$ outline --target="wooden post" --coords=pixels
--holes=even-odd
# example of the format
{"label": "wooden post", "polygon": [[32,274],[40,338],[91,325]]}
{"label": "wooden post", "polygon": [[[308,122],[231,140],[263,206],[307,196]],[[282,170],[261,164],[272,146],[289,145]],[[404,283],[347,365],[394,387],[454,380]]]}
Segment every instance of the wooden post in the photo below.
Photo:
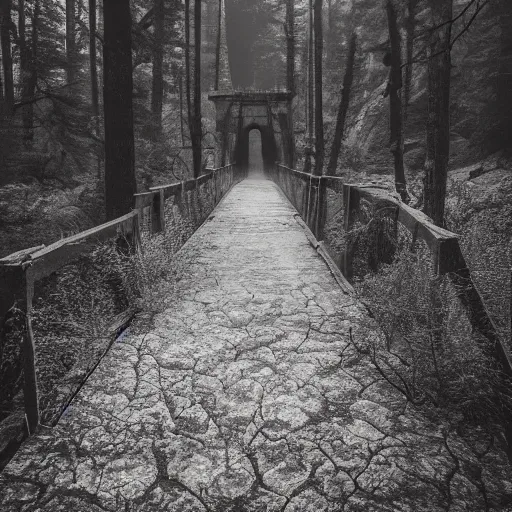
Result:
{"label": "wooden post", "polygon": [[[344,226],[345,234],[348,234],[352,228],[354,221],[354,213],[359,208],[360,198],[358,191],[353,185],[343,184],[344,219]],[[352,277],[353,272],[352,259],[352,253],[351,248],[347,246],[342,257],[342,271],[345,277],[348,278]]]}
{"label": "wooden post", "polygon": [[165,201],[163,188],[153,193],[151,208],[151,234],[158,233],[165,231],[165,220],[164,211]]}
{"label": "wooden post", "polygon": [[317,219],[318,199],[318,185],[313,184],[317,181],[317,178],[313,178],[310,182],[310,192],[309,207],[308,222],[308,226],[313,233],[315,230],[316,223]]}
{"label": "wooden post", "polygon": [[40,415],[37,378],[36,369],[36,359],[35,344],[31,322],[32,304],[34,292],[34,280],[30,268],[23,269],[23,264],[19,267],[22,274],[22,288],[24,295],[22,302],[22,308],[25,315],[25,327],[23,353],[24,359],[23,363],[24,379],[24,393],[25,415],[28,435],[32,435],[39,424]]}
{"label": "wooden post", "polygon": [[141,220],[142,212],[140,209],[135,211],[137,211],[137,216],[133,217],[132,232],[132,243],[134,252],[143,252],[143,246],[141,236]]}
{"label": "wooden post", "polygon": [[311,178],[305,182],[305,184],[303,194],[302,211],[300,211],[302,218],[306,223],[308,222],[309,204],[311,189]]}
{"label": "wooden post", "polygon": [[315,235],[318,241],[322,241],[324,238],[324,229],[326,220],[327,212],[327,178],[323,176],[319,178],[318,193],[318,203],[317,216],[315,230]]}

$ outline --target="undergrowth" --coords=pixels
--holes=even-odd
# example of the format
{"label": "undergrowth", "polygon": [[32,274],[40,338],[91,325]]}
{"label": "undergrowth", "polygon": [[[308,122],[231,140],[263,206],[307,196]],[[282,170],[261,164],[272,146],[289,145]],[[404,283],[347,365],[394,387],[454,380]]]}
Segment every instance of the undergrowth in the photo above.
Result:
{"label": "undergrowth", "polygon": [[397,229],[392,219],[384,220],[385,212],[365,212],[370,215],[366,222],[359,222],[347,236],[354,253],[355,289],[360,298],[372,312],[383,332],[383,337],[376,340],[352,340],[356,349],[369,357],[374,367],[381,377],[406,397],[408,401],[444,418],[455,425],[476,424],[494,432],[500,431],[512,412],[512,390],[506,384],[500,371],[483,349],[489,341],[473,331],[466,312],[458,300],[455,288],[448,276],[437,276],[433,274],[431,253],[426,245],[413,241],[411,235],[403,229]]}

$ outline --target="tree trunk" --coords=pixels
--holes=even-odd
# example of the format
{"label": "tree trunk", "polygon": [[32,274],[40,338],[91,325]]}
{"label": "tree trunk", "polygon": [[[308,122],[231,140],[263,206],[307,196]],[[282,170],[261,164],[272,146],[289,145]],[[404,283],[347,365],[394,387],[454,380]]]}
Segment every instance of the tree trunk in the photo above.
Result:
{"label": "tree trunk", "polygon": [[191,39],[190,36],[190,0],[185,0],[184,8],[185,42],[185,91],[187,114],[187,121],[191,144],[193,147],[194,135],[194,126],[192,108],[192,84],[191,69],[190,46]]}
{"label": "tree trunk", "polygon": [[345,123],[350,101],[351,90],[353,81],[355,60],[357,41],[357,34],[353,33],[350,40],[341,96],[332,148],[328,167],[327,174],[332,176],[336,175],[337,164],[341,148],[341,144],[343,139]]}
{"label": "tree trunk", "polygon": [[501,0],[499,5],[500,9],[500,26],[501,30],[500,53],[500,58],[498,76],[498,104],[501,117],[500,145],[504,148],[512,150],[512,2],[509,0]]}
{"label": "tree trunk", "polygon": [[2,53],[3,79],[5,95],[4,96],[4,113],[8,116],[12,115],[14,108],[14,90],[13,67],[11,47],[11,41],[10,30],[12,22],[11,13],[12,4],[11,0],[0,0],[0,42]]}
{"label": "tree trunk", "polygon": [[215,90],[217,91],[219,90],[220,76],[221,44],[222,17],[222,0],[218,0],[218,13],[217,28],[216,51],[215,74]]}
{"label": "tree trunk", "polygon": [[[90,69],[91,97],[91,110],[93,121],[93,128],[95,137],[99,139],[100,137],[100,123],[99,100],[98,72],[97,67],[97,52],[96,43],[97,21],[97,5],[96,0],[89,0],[89,47]],[[97,175],[99,181],[101,178],[101,159],[98,152],[97,165]]]}
{"label": "tree trunk", "polygon": [[105,125],[105,202],[107,219],[112,220],[131,211],[134,200],[133,196],[136,191],[132,93],[133,86],[132,75],[132,50],[130,0],[109,0],[104,3],[104,103]]}
{"label": "tree trunk", "polygon": [[164,33],[165,28],[164,23],[164,0],[154,0],[154,17],[153,54],[152,92],[151,101],[152,123],[152,128],[151,132],[153,140],[157,141],[161,139],[162,131],[163,86],[163,69],[164,47]]}
{"label": "tree trunk", "polygon": [[181,70],[180,69],[179,80],[179,94],[180,116],[180,124],[181,142],[183,148],[185,145],[185,139],[184,120],[183,97],[183,75]]}
{"label": "tree trunk", "polygon": [[412,86],[412,80],[414,48],[415,16],[415,12],[417,0],[408,0],[408,6],[406,22],[406,62],[405,71],[404,90],[403,113],[403,121],[405,126],[407,120],[408,108],[410,103],[410,99]]}
{"label": "tree trunk", "polygon": [[287,0],[286,5],[286,21],[285,25],[286,29],[287,49],[287,88],[291,95],[287,105],[287,129],[286,133],[288,149],[287,154],[287,163],[289,167],[293,168],[295,164],[295,145],[293,119],[293,114],[292,101],[296,91],[295,82],[295,34],[294,25],[295,21],[294,6],[294,0]]}
{"label": "tree trunk", "polygon": [[76,78],[77,59],[76,44],[76,25],[75,21],[76,9],[76,0],[66,0],[66,52],[67,66],[66,70],[67,74],[67,80],[68,84],[73,83]]}
{"label": "tree trunk", "polygon": [[401,54],[401,41],[400,34],[397,22],[397,14],[393,0],[387,0],[386,5],[391,51],[389,79],[387,89],[387,94],[389,94],[390,106],[390,149],[394,159],[395,179],[395,188],[404,202],[408,203],[410,199],[407,193],[403,156],[403,148],[402,103],[400,92],[402,85]]}
{"label": "tree trunk", "polygon": [[34,102],[29,101],[35,96],[36,92],[38,74],[37,69],[38,35],[38,29],[40,10],[39,0],[35,2],[32,20],[32,44],[30,50],[26,43],[26,31],[25,22],[24,1],[22,0],[19,5],[19,27],[20,49],[20,63],[22,83],[22,99],[28,102],[22,108],[23,138],[26,142],[30,143],[33,139]]}
{"label": "tree trunk", "polygon": [[194,125],[192,142],[193,154],[194,178],[201,176],[202,158],[201,152],[202,148],[202,123],[201,100],[201,12],[201,0],[195,0],[194,7],[194,39],[195,47],[194,70],[194,91],[193,114],[193,125]]}
{"label": "tree trunk", "polygon": [[444,225],[444,214],[450,143],[450,83],[451,61],[450,49],[451,25],[448,21],[452,19],[452,0],[430,0],[433,26],[444,25],[432,33],[429,48],[428,73],[428,109],[427,132],[427,156],[425,166],[424,191],[424,212],[433,219],[434,223],[440,226]]}
{"label": "tree trunk", "polygon": [[312,162],[311,164],[314,126],[314,50],[313,9],[313,0],[309,0],[309,28],[307,46],[308,46],[307,61],[307,92],[306,103],[307,107],[306,111],[307,127],[307,132],[305,148],[305,159],[304,172],[309,173],[311,172]]}
{"label": "tree trunk", "polygon": [[324,158],[324,138],[323,115],[323,25],[322,14],[323,0],[315,0],[314,33],[314,38],[315,42],[314,46],[315,52],[315,175],[322,175]]}
{"label": "tree trunk", "polygon": [[[31,58],[30,51],[27,46],[26,37],[26,23],[25,0],[19,0],[18,5],[18,36],[20,52],[20,77],[22,89],[22,100],[26,101],[30,100],[29,84],[31,72],[30,69],[30,64]],[[24,128],[27,123],[31,105],[26,104],[22,109],[22,117]]]}
{"label": "tree trunk", "polygon": [[327,68],[331,69],[334,63],[334,46],[335,42],[334,23],[334,13],[333,0],[328,0],[327,13],[327,28],[328,32],[327,37],[327,46],[326,50]]}

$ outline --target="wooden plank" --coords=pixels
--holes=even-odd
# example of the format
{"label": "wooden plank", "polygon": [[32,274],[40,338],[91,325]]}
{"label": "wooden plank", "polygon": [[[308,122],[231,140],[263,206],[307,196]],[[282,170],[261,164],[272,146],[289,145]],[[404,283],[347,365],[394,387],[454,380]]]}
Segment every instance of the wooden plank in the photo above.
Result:
{"label": "wooden plank", "polygon": [[158,190],[160,191],[154,193],[151,209],[151,233],[159,233],[165,231],[165,227],[164,204],[165,202],[163,189]]}
{"label": "wooden plank", "polygon": [[39,251],[45,247],[45,245],[40,245],[38,246],[21,250],[17,252],[11,254],[1,259],[0,260],[0,265],[9,265],[18,264],[22,262],[30,255],[35,252]]}
{"label": "wooden plank", "polygon": [[24,383],[23,390],[27,431],[30,436],[36,431],[39,424],[40,418],[39,399],[38,382],[36,370],[36,358],[35,343],[31,319],[34,290],[34,280],[32,275],[31,268],[27,268],[23,275],[23,283],[24,299],[21,303],[21,308],[25,315],[25,328],[23,346],[23,365]]}
{"label": "wooden plank", "polygon": [[324,240],[324,229],[326,221],[327,213],[327,180],[323,179],[319,179],[318,192],[318,209],[317,220],[315,228],[315,235],[319,241]]}
{"label": "wooden plank", "polygon": [[451,239],[442,241],[440,248],[439,263],[439,274],[446,273],[454,285],[457,295],[467,314],[473,329],[478,332],[490,342],[482,346],[483,352],[494,358],[500,365],[502,370],[508,377],[512,379],[512,366],[505,343],[501,340],[496,327],[486,308],[481,295],[471,276],[457,239]]}
{"label": "wooden plank", "polygon": [[379,207],[384,208],[386,207],[399,209],[398,221],[412,233],[424,240],[433,252],[437,253],[440,241],[450,239],[458,239],[456,234],[439,227],[432,223],[429,217],[422,212],[407,205],[395,198],[387,191],[373,186],[346,185],[358,191],[360,197],[369,201]]}
{"label": "wooden plank", "polygon": [[36,281],[51,274],[93,248],[99,242],[113,238],[121,234],[126,235],[131,235],[133,231],[133,218],[138,216],[138,211],[135,210],[130,213],[118,219],[57,242],[31,255],[30,261],[32,274],[34,281]]}

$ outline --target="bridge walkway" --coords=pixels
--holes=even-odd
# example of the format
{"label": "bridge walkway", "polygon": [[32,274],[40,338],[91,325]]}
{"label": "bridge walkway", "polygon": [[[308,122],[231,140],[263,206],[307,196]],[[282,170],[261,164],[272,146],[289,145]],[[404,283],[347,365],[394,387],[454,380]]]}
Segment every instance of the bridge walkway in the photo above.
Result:
{"label": "bridge walkway", "polygon": [[[483,510],[499,496],[500,482],[485,481],[485,468],[496,461],[476,458],[459,438],[434,426],[407,406],[402,396],[387,385],[349,341],[359,343],[381,334],[363,306],[341,290],[294,217],[295,211],[272,181],[256,176],[237,184],[182,250],[183,275],[166,300],[165,310],[120,338],[53,430],[42,431],[27,441],[0,477],[0,510],[153,512],[158,511],[394,511]],[[469,461],[475,461],[484,472],[470,472]]]}

